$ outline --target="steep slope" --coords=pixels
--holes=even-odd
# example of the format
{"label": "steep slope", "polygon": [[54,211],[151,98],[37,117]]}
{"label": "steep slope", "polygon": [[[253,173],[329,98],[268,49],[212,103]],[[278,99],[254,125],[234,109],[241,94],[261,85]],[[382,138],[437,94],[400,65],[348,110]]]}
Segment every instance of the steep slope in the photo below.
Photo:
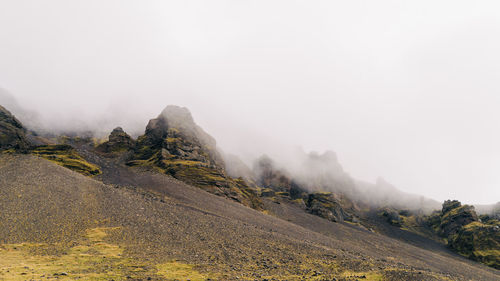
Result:
{"label": "steep slope", "polygon": [[[122,280],[127,278],[161,280],[204,280],[208,278],[220,280],[327,280],[379,279],[392,280],[494,280],[500,277],[499,272],[455,255],[445,250],[428,251],[373,233],[347,225],[331,222],[308,214],[289,204],[273,204],[275,215],[283,219],[264,214],[222,197],[215,196],[161,174],[127,167],[110,158],[99,158],[103,173],[98,178],[112,185],[104,184],[42,159],[27,155],[0,155],[0,257],[0,278],[23,280],[27,278],[42,279],[56,275],[59,279],[94,278]],[[58,266],[64,261],[69,266]],[[8,258],[10,264],[3,263]]]}

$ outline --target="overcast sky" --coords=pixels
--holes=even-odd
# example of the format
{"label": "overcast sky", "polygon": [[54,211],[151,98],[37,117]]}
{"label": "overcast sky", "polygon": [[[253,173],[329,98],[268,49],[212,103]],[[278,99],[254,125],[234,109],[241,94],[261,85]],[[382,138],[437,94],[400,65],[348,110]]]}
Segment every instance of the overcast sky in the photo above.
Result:
{"label": "overcast sky", "polygon": [[69,120],[79,120],[106,132],[119,124],[131,133],[143,130],[148,119],[156,116],[169,103],[188,107],[199,124],[216,138],[221,148],[249,159],[263,152],[286,160],[287,149],[299,145],[307,151],[335,150],[346,171],[356,178],[373,182],[379,175],[402,190],[429,196],[438,200],[454,198],[470,203],[492,203],[500,201],[500,1],[313,1],[235,1],[221,1],[33,0],[0,0],[0,87],[11,93],[23,107],[38,111],[46,124],[55,128],[71,126]]}

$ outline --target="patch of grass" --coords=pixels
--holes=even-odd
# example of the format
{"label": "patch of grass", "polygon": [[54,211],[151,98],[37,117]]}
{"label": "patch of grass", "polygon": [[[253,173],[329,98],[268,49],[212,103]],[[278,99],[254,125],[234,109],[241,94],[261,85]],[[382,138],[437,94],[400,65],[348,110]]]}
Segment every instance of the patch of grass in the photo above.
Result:
{"label": "patch of grass", "polygon": [[340,275],[344,278],[346,278],[349,280],[361,280],[359,279],[370,281],[380,281],[385,280],[383,274],[382,274],[378,272],[361,272],[345,271]]}
{"label": "patch of grass", "polygon": [[167,280],[184,280],[199,281],[203,281],[207,279],[207,276],[202,274],[195,270],[193,266],[188,264],[181,263],[177,261],[172,261],[170,262],[156,265],[157,270],[157,274],[161,276]]}
{"label": "patch of grass", "polygon": [[30,152],[35,155],[46,159],[64,167],[70,169],[87,176],[92,176],[97,175],[101,173],[99,167],[86,161],[86,160],[82,158],[74,148],[69,145],[46,145],[42,146],[38,146]]}
{"label": "patch of grass", "polygon": [[205,276],[194,270],[193,266],[184,264],[180,262],[172,262],[161,264],[149,264],[124,256],[122,247],[105,241],[108,233],[114,231],[120,231],[120,228],[95,228],[87,230],[82,240],[68,248],[58,255],[39,254],[46,248],[61,247],[61,245],[37,244],[30,243],[10,244],[0,244],[0,280],[40,280],[57,278],[59,280],[109,280],[144,279],[148,277],[164,280],[206,280]]}

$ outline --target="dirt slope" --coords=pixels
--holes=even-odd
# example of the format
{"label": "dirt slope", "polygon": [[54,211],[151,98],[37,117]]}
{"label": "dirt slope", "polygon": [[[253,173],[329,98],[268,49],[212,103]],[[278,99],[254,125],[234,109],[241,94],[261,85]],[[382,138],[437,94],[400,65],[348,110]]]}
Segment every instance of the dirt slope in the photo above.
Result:
{"label": "dirt slope", "polygon": [[[43,279],[50,277],[71,280],[75,278],[103,280],[189,280],[314,280],[451,280],[499,280],[500,272],[456,256],[445,249],[425,250],[397,240],[348,225],[333,223],[297,210],[292,205],[269,203],[274,216],[267,215],[226,199],[208,193],[163,175],[126,167],[107,159],[93,159],[104,172],[94,180],[37,157],[25,155],[0,155],[0,279],[12,280]],[[69,265],[61,268],[62,262]]]}

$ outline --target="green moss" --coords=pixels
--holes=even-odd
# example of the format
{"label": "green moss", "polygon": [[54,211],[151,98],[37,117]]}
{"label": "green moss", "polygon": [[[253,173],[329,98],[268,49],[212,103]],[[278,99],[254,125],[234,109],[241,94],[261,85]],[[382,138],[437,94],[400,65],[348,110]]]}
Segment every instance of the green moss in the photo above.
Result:
{"label": "green moss", "polygon": [[283,197],[289,197],[289,192],[276,192],[275,195]]}
{"label": "green moss", "polygon": [[165,142],[166,141],[169,144],[178,143],[182,142],[182,139],[178,138],[166,138]]}
{"label": "green moss", "polygon": [[176,261],[172,261],[170,262],[156,265],[157,270],[157,274],[166,280],[184,280],[199,281],[203,281],[207,279],[207,276],[200,273],[195,270],[192,265],[186,264]]}
{"label": "green moss", "polygon": [[101,173],[99,167],[86,161],[86,160],[82,158],[74,148],[68,145],[46,145],[42,146],[39,146],[33,149],[31,152],[33,154],[51,161],[57,164],[70,169],[87,176],[92,176],[97,175]]}
{"label": "green moss", "polygon": [[192,266],[177,262],[173,262],[161,264],[151,264],[147,262],[141,262],[125,255],[124,250],[120,245],[112,244],[106,240],[108,233],[121,230],[118,228],[100,227],[87,230],[81,241],[74,241],[71,246],[58,255],[36,254],[41,249],[59,247],[62,245],[36,244],[31,243],[9,244],[0,244],[0,280],[38,280],[51,278],[61,280],[145,280],[149,277],[154,277],[164,280],[206,280],[205,276],[194,270]]}

